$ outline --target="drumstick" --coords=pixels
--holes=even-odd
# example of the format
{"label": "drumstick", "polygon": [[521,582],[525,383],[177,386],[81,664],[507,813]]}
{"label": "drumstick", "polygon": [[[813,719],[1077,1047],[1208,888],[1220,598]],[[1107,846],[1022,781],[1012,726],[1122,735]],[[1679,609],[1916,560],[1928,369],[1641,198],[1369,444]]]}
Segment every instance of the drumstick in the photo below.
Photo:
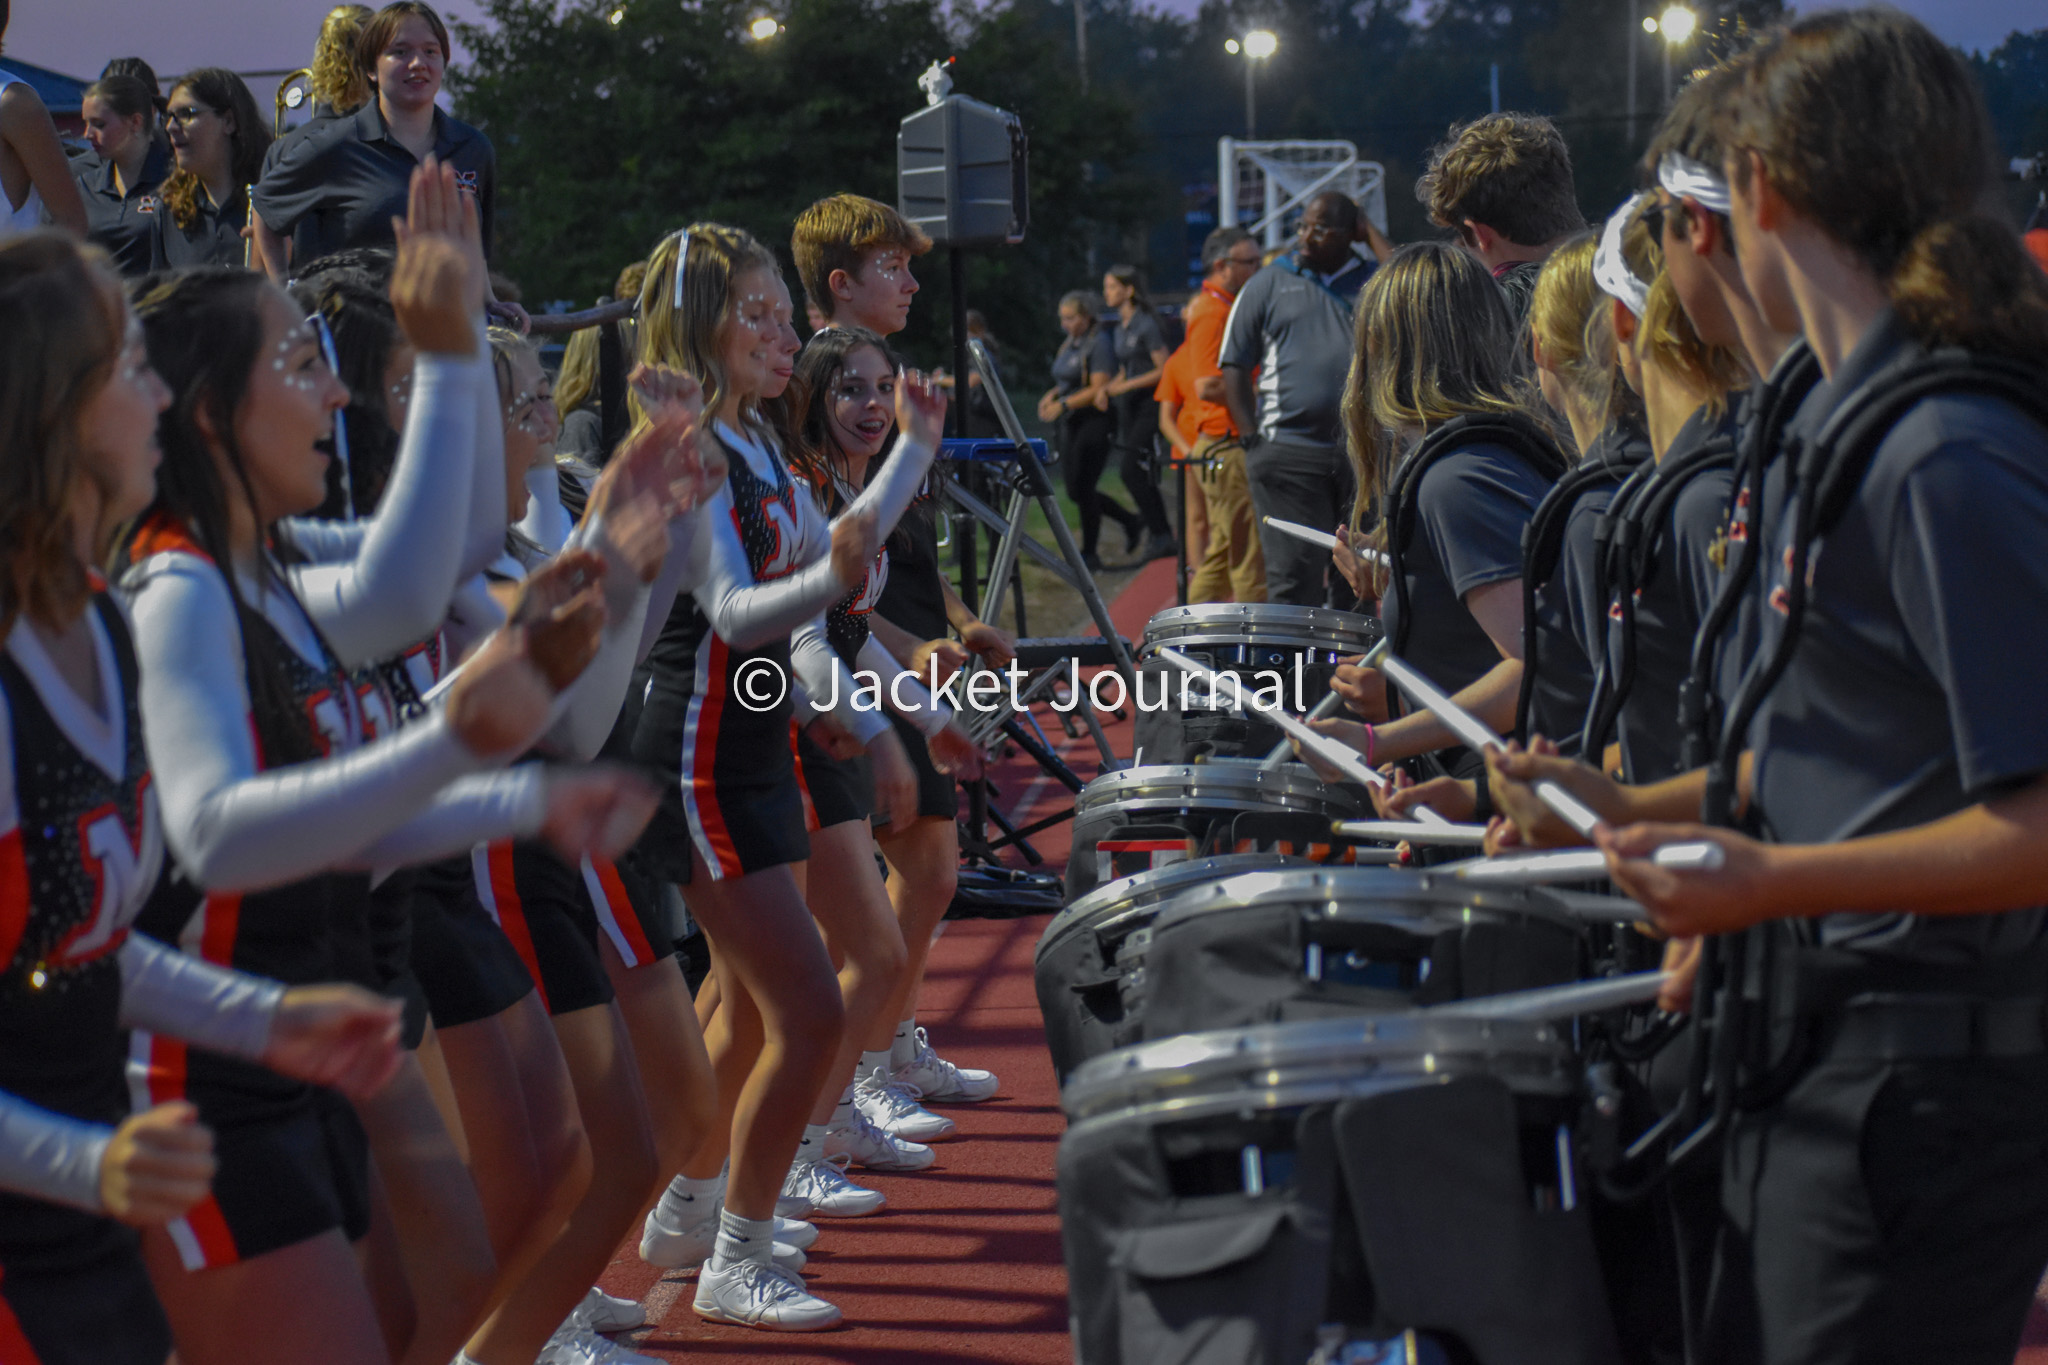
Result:
{"label": "drumstick", "polygon": [[[1461,741],[1478,753],[1490,746],[1505,748],[1505,741],[1411,666],[1392,653],[1384,639],[1366,657],[1367,663],[1380,669],[1415,702],[1436,715]],[[1533,784],[1534,795],[1578,833],[1589,838],[1601,822],[1599,815],[1554,780],[1542,779]],[[1660,862],[1664,866],[1693,866],[1709,870],[1721,866],[1721,848],[1711,843],[1666,846],[1672,857],[1693,859],[1686,863]]]}
{"label": "drumstick", "polygon": [[[1333,552],[1339,545],[1334,534],[1323,532],[1299,523],[1270,516],[1263,516],[1264,523],[1283,533]],[[1383,565],[1389,562],[1382,552],[1361,546],[1353,546],[1353,553],[1363,559],[1370,559]]]}
{"label": "drumstick", "polygon": [[1478,846],[1483,843],[1487,827],[1483,825],[1461,824],[1432,825],[1386,820],[1333,821],[1333,833],[1342,838],[1379,840],[1396,839],[1421,844]]}
{"label": "drumstick", "polygon": [[1598,1012],[1653,1001],[1673,974],[1662,971],[1647,971],[1607,979],[1505,993],[1426,1007],[1416,1012],[1426,1016],[1542,1022]]}
{"label": "drumstick", "polygon": [[[1301,720],[1290,715],[1279,705],[1266,702],[1254,693],[1245,693],[1239,690],[1243,700],[1304,746],[1355,780],[1382,787],[1388,786],[1388,780],[1369,765],[1360,754],[1343,744],[1312,729]],[[1213,694],[1219,685],[1219,677],[1217,673],[1177,650],[1161,646],[1158,656],[1207,682]]]}
{"label": "drumstick", "polygon": [[[1338,693],[1331,691],[1310,711],[1303,716],[1304,722],[1312,722],[1330,717],[1338,708],[1342,700]],[[1292,753],[1291,741],[1283,738],[1259,765],[1259,771],[1271,771],[1281,766]]]}
{"label": "drumstick", "polygon": [[[1464,881],[1480,884],[1511,885],[1539,885],[1556,881],[1573,881],[1603,878],[1609,873],[1605,854],[1598,849],[1567,849],[1507,855],[1452,864],[1445,868]],[[1659,866],[1676,870],[1713,870],[1722,864],[1722,852],[1717,844],[1698,842],[1668,844],[1653,851],[1648,860]]]}

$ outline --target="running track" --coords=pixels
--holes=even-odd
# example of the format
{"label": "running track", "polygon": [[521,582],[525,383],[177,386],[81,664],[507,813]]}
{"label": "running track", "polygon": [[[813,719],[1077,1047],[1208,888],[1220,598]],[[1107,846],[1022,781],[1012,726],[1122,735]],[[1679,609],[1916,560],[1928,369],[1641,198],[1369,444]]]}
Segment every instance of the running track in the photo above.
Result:
{"label": "running track", "polygon": [[[951,921],[934,949],[919,1014],[945,1054],[998,1071],[1004,1087],[996,1101],[944,1110],[960,1125],[931,1170],[913,1175],[858,1177],[889,1195],[888,1209],[873,1219],[826,1221],[806,1275],[812,1288],[844,1309],[848,1326],[814,1336],[784,1336],[704,1323],[689,1310],[692,1281],[660,1275],[637,1257],[637,1234],[620,1248],[603,1282],[607,1291],[645,1299],[652,1326],[627,1338],[648,1355],[699,1365],[733,1365],[767,1359],[799,1365],[1059,1365],[1071,1360],[1054,1182],[1054,1151],[1063,1126],[1031,981],[1032,954],[1044,919]],[[1071,798],[1026,761],[1011,759],[994,771],[998,803],[1020,825],[1062,809]],[[1160,560],[1139,574],[1112,604],[1113,621],[1134,640],[1152,614],[1172,602],[1172,563]],[[2048,1308],[2036,1301],[2015,1365],[2048,1365]],[[1084,781],[1098,771],[1091,740],[1068,740],[1041,710],[1041,725]],[[1063,869],[1069,841],[1063,824],[1034,840],[1048,867]],[[1128,721],[1107,727],[1115,751],[1129,755]]]}

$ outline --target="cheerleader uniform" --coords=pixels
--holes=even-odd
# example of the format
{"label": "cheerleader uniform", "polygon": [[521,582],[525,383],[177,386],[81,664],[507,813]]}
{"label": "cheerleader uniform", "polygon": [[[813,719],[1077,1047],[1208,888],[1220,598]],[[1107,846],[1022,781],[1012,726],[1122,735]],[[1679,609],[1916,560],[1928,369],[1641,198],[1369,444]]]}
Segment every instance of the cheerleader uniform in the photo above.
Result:
{"label": "cheerleader uniform", "polygon": [[[537,830],[545,813],[545,794],[535,774],[487,774],[439,714],[369,746],[356,686],[292,593],[237,575],[246,607],[238,614],[222,572],[177,524],[158,514],[138,531],[123,586],[131,601],[143,674],[140,698],[151,765],[159,778],[166,841],[179,867],[142,912],[141,928],[197,958],[298,984],[333,980],[347,961],[367,956],[369,870],[431,859],[500,833]],[[219,1167],[210,1196],[168,1229],[188,1270],[231,1264],[341,1228],[354,1239],[367,1230],[367,1143],[350,1107],[333,1093],[140,1029],[130,1040],[129,1085],[135,1107],[189,1098],[215,1133]],[[251,685],[250,658],[268,660],[270,690]]]}
{"label": "cheerleader uniform", "polygon": [[[772,444],[720,422],[715,432],[730,462],[726,486],[707,504],[687,574],[689,599],[678,598],[651,650],[652,673],[633,749],[635,758],[669,775],[663,802],[640,845],[652,873],[684,885],[697,867],[715,881],[807,859],[813,815],[796,763],[797,721],[790,675],[810,697],[822,698],[862,744],[870,743],[888,722],[878,713],[854,707],[852,677],[830,643],[819,614],[845,594],[830,565],[830,522]],[[928,470],[933,451],[903,436],[883,472],[848,509],[851,514],[874,508],[881,534],[889,534]]]}
{"label": "cheerleader uniform", "polygon": [[[885,547],[890,571],[876,607],[877,614],[921,640],[944,639],[950,634],[931,492],[924,488]],[[903,742],[918,782],[917,814],[922,818],[954,819],[958,813],[958,794],[954,777],[939,770],[911,724],[898,715],[890,718]]]}
{"label": "cheerleader uniform", "polygon": [[102,698],[98,709],[85,705],[62,679],[29,625],[18,621],[0,651],[0,1335],[0,1361],[60,1365],[162,1365],[171,1347],[169,1331],[141,1261],[136,1234],[101,1213],[99,1175],[107,1144],[128,1108],[125,1026],[140,1027],[226,1055],[253,1059],[263,1053],[281,990],[276,984],[213,968],[128,931],[158,879],[165,849],[137,704],[138,666],[128,630],[111,598],[100,592],[87,609]]}

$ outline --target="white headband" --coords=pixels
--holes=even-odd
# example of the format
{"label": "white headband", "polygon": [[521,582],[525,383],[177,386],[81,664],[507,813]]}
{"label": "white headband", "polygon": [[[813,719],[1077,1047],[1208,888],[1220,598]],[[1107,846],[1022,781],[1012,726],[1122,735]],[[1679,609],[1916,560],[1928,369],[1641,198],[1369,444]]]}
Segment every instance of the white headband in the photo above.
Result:
{"label": "white headband", "polygon": [[[672,301],[672,311],[680,312],[683,302],[687,257],[690,241],[690,229],[682,228],[670,234],[669,239],[680,239],[673,278]],[[654,276],[650,270],[644,280],[637,304],[638,310],[644,314]]]}
{"label": "white headband", "polygon": [[1596,284],[1605,292],[1624,304],[1639,319],[1645,311],[1650,286],[1632,273],[1623,251],[1623,235],[1629,221],[1648,192],[1627,199],[1606,221],[1593,262],[1593,273]]}
{"label": "white headband", "polygon": [[1705,164],[1675,152],[1668,152],[1661,158],[1658,169],[1658,182],[1663,189],[1677,199],[1689,198],[1711,212],[1725,215],[1731,212],[1730,190],[1726,180]]}

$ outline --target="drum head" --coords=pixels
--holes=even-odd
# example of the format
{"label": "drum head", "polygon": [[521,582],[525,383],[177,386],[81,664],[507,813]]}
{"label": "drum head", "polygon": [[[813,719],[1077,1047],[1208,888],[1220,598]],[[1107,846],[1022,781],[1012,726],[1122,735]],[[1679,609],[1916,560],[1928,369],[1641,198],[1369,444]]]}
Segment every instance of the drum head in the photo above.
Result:
{"label": "drum head", "polygon": [[1303,765],[1288,765],[1268,771],[1251,762],[1207,762],[1198,764],[1145,765],[1104,773],[1088,783],[1076,800],[1076,823],[1108,810],[1153,811],[1180,810],[1311,812],[1342,820],[1361,808],[1361,798],[1342,786],[1324,783]]}
{"label": "drum head", "polygon": [[1144,918],[1186,891],[1204,884],[1249,873],[1307,866],[1304,860],[1277,853],[1246,853],[1184,861],[1123,878],[1097,888],[1059,912],[1047,926],[1034,953],[1040,959],[1070,935],[1083,932],[1096,933],[1115,930],[1126,918]]}
{"label": "drum head", "polygon": [[1309,650],[1347,656],[1365,653],[1379,641],[1382,631],[1377,618],[1323,607],[1263,603],[1255,604],[1214,603],[1165,609],[1149,620],[1140,645],[1141,656],[1166,645],[1174,648],[1231,645],[1265,647],[1287,652]]}
{"label": "drum head", "polygon": [[1208,882],[1191,884],[1157,919],[1155,931],[1199,915],[1260,906],[1298,905],[1304,913],[1332,918],[1365,917],[1426,934],[1479,921],[1531,917],[1551,921],[1577,931],[1583,924],[1556,894],[1544,888],[1483,887],[1428,870],[1386,867],[1293,867],[1256,868]]}

